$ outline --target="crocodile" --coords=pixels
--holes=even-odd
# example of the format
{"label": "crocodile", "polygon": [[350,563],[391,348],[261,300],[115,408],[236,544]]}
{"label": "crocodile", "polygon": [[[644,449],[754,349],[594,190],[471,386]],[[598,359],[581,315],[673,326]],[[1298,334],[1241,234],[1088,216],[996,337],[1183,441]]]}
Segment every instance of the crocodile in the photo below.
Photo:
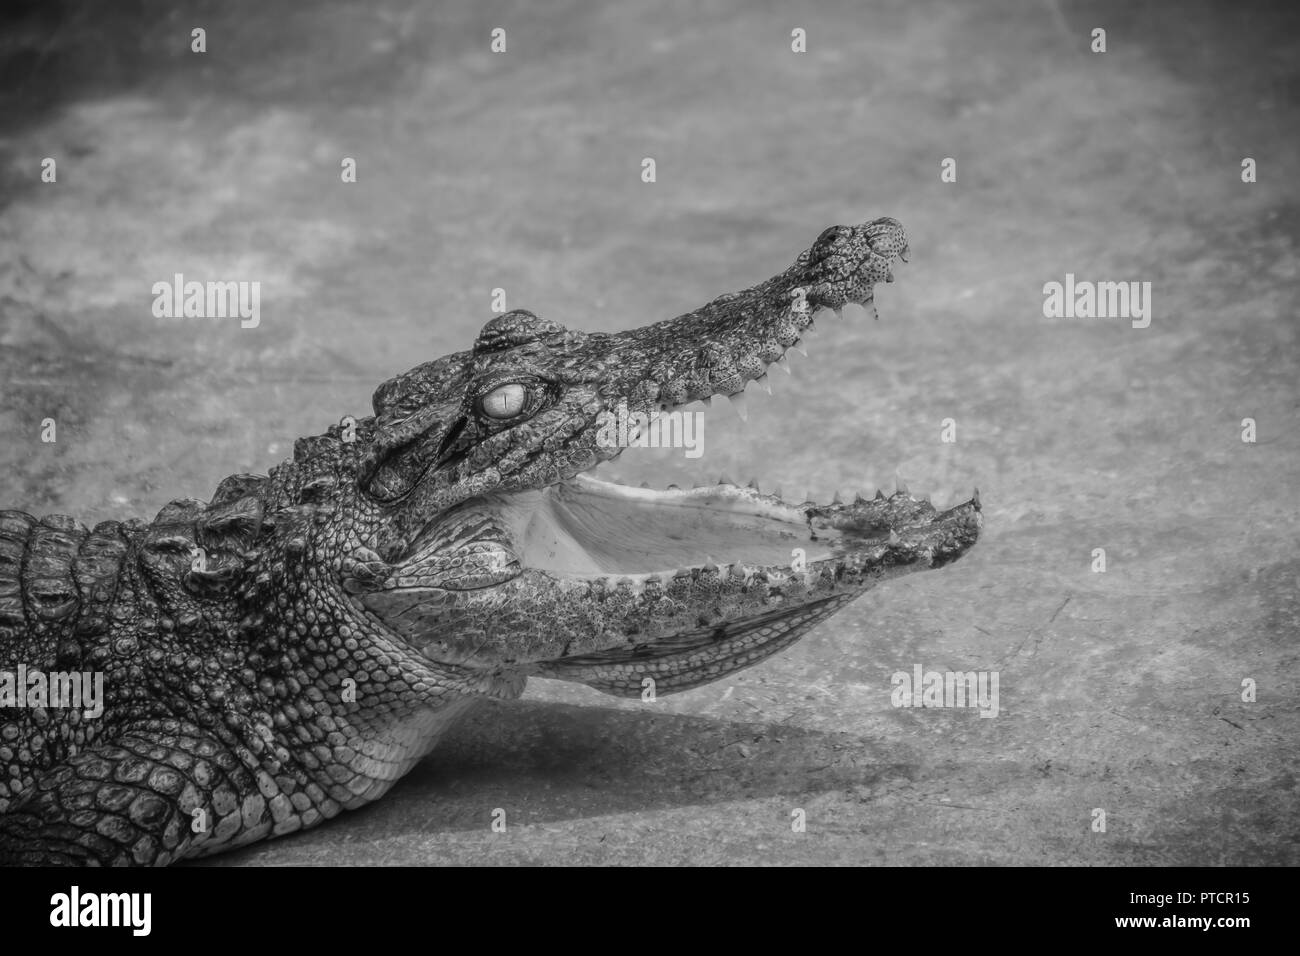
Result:
{"label": "crocodile", "polygon": [[[853,302],[874,312],[874,289],[909,252],[902,224],[884,218],[828,229],[783,272],[747,290],[722,296],[691,313],[629,331],[585,334],[521,309],[491,318],[470,349],[427,362],[382,384],[373,395],[373,413],[296,441],[292,457],[262,476],[241,474],[222,479],[208,503],[186,498],[165,505],[153,520],[104,521],[89,529],[68,517],[0,511],[0,863],[11,865],[168,865],[308,828],[381,797],[476,699],[518,697],[529,675],[578,682],[617,696],[665,695],[717,680],[775,654],[882,580],[955,561],[977,541],[981,523],[979,495],[942,511],[902,487],[888,495],[798,504],[726,481],[691,489],[632,487],[595,478],[593,468],[620,455],[624,445],[600,438],[612,408],[648,417],[723,395],[739,402],[824,314]],[[78,674],[103,681],[99,710],[70,706]]]}

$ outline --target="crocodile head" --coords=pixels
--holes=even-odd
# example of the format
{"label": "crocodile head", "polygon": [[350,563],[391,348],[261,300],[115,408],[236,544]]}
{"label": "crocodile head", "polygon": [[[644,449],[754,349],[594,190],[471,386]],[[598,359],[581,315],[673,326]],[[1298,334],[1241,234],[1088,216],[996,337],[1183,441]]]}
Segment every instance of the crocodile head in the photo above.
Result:
{"label": "crocodile head", "polygon": [[727,483],[692,490],[632,488],[599,480],[587,473],[625,450],[619,445],[649,419],[722,393],[736,400],[811,326],[815,311],[857,303],[871,308],[874,285],[894,280],[890,266],[908,250],[901,224],[888,219],[827,229],[784,273],[746,291],[721,297],[692,313],[631,331],[607,334],[576,331],[522,310],[489,320],[471,349],[424,364],[380,386],[373,399],[374,417],[358,423],[352,547],[335,565],[350,603],[430,661],[521,685],[528,674],[580,681],[610,693],[640,695],[651,679],[656,693],[670,693],[716,679],[780,650],[881,579],[954,561],[974,544],[980,525],[978,498],[942,512],[905,492],[829,504],[797,503]]}

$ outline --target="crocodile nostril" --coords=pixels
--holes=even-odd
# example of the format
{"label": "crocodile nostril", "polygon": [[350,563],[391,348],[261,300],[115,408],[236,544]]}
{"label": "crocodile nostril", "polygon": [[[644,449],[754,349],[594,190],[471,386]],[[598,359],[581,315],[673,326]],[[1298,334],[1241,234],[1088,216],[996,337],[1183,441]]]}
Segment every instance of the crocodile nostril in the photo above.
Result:
{"label": "crocodile nostril", "polygon": [[818,247],[832,243],[850,231],[848,228],[841,225],[835,225],[829,227],[822,232],[817,239],[814,245]]}

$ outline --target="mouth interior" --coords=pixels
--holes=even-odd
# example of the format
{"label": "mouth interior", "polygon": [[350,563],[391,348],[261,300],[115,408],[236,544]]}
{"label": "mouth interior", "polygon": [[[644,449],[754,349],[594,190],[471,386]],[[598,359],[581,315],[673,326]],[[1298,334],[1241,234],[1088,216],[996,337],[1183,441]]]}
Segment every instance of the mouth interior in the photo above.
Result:
{"label": "mouth interior", "polygon": [[690,490],[657,490],[633,488],[580,476],[502,503],[502,513],[512,529],[512,537],[523,566],[566,576],[637,575],[673,573],[684,568],[738,563],[755,567],[789,566],[794,548],[804,548],[809,563],[831,556],[830,542],[813,540],[802,510],[751,490],[728,485]]}

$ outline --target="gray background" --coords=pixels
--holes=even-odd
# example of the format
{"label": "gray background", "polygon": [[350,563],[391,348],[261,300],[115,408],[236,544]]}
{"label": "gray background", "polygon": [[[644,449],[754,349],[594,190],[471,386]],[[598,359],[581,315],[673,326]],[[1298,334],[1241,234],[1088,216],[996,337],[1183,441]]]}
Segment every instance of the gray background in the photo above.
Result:
{"label": "gray background", "polygon": [[[1297,464],[1297,15],[1264,4],[902,3],[485,3],[438,6],[384,1],[286,11],[267,3],[30,5],[2,31],[0,159],[0,504],[94,520],[152,515],[172,497],[206,497],[226,473],[265,470],[344,414],[366,414],[371,390],[391,374],[471,343],[498,285],[510,304],[586,330],[620,330],[678,314],[779,271],[827,225],[893,214],[910,230],[914,261],[878,296],[879,324],[853,308],[823,331],[771,399],[752,394],[748,426],[719,406],[707,420],[704,458],[633,450],[601,476],[660,484],[755,476],[795,497],[891,486],[896,472],[943,504],[980,487],[987,517],[983,543],[958,565],[876,589],[773,661],[651,706],[538,680],[516,704],[482,706],[382,802],[318,829],[217,859],[221,863],[1297,863]],[[1001,671],[1002,715],[892,709],[888,678],[914,666]],[[262,325],[153,318],[151,284],[180,271],[192,278],[261,280]],[[1042,285],[1065,276],[1153,283],[1154,321],[1043,319]],[[339,183],[340,157],[358,159],[359,183]],[[208,29],[208,54],[189,53],[191,27]],[[42,157],[58,159],[58,184],[37,181]],[[1109,53],[1087,52],[1095,26],[1107,28]],[[1259,161],[1259,183],[1240,182],[1241,157]],[[38,442],[43,417],[58,420],[58,444]],[[489,53],[489,31],[506,28],[508,53]],[[958,159],[958,183],[940,183],[939,162]],[[658,183],[640,182],[641,157],[657,159]],[[808,30],[808,53],[789,52],[794,26]],[[1258,444],[1239,440],[1245,416],[1258,420]],[[494,807],[507,810],[508,833],[489,832]],[[1240,701],[1242,678],[1258,681],[1258,703]],[[945,417],[957,420],[957,444],[938,441]],[[1090,572],[1094,547],[1107,549],[1107,573]],[[808,812],[808,832],[790,832],[794,807]],[[1089,831],[1095,807],[1107,810],[1107,833]]]}

